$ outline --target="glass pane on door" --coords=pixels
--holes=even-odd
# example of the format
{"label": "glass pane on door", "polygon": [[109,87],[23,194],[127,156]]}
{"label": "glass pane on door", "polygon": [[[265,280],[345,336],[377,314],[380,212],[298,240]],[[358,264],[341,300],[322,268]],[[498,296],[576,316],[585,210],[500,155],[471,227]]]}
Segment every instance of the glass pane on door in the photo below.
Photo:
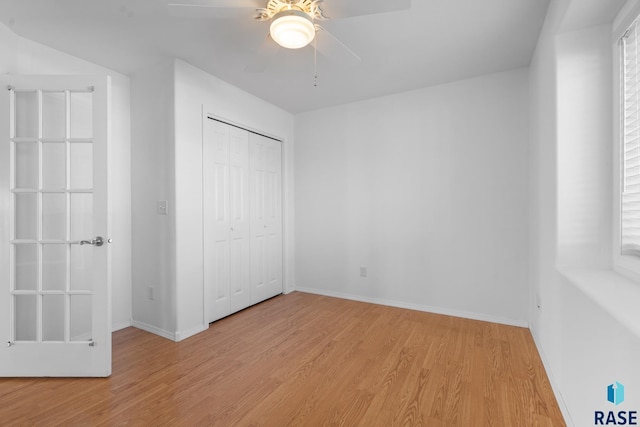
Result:
{"label": "glass pane on door", "polygon": [[42,166],[43,170],[43,189],[48,190],[62,190],[66,189],[66,152],[65,143],[55,142],[47,142],[43,144]]}
{"label": "glass pane on door", "polygon": [[60,294],[55,294],[51,295],[42,295],[42,307],[43,341],[64,341],[65,321],[64,317],[65,309],[64,304],[65,296]]}
{"label": "glass pane on door", "polygon": [[37,239],[37,193],[16,193],[15,196],[15,239],[28,239],[33,240]]}
{"label": "glass pane on door", "polygon": [[67,280],[67,244],[46,244],[42,246],[42,290],[50,290],[65,291]]}
{"label": "glass pane on door", "polygon": [[70,95],[70,130],[71,138],[92,138],[93,134],[93,125],[92,118],[93,98],[92,93],[88,92],[72,92]]}
{"label": "glass pane on door", "polygon": [[15,339],[19,341],[35,341],[37,332],[36,326],[37,324],[37,295],[15,295],[15,302],[14,312],[15,318]]}
{"label": "glass pane on door", "polygon": [[15,269],[14,270],[15,289],[20,290],[37,290],[37,284],[38,265],[37,254],[37,244],[19,244],[15,245],[14,254]]}
{"label": "glass pane on door", "polygon": [[90,240],[93,232],[93,198],[91,193],[73,193],[71,196],[70,206],[71,212],[71,228],[70,232],[72,241],[77,241],[86,239]]}
{"label": "glass pane on door", "polygon": [[71,168],[70,179],[71,181],[70,188],[75,189],[91,189],[93,186],[93,172],[92,168],[93,148],[91,143],[83,142],[82,143],[77,142],[70,144],[70,156]]}
{"label": "glass pane on door", "polygon": [[15,145],[16,170],[15,183],[16,188],[21,189],[34,189],[38,188],[38,147],[36,142],[22,142]]}
{"label": "glass pane on door", "polygon": [[92,288],[91,272],[93,267],[93,252],[90,246],[82,245],[72,245],[71,249],[70,290],[91,290]]}
{"label": "glass pane on door", "polygon": [[64,139],[66,136],[66,96],[65,92],[43,92],[42,97],[42,137],[48,139]]}
{"label": "glass pane on door", "polygon": [[32,92],[15,92],[15,136],[18,138],[38,138],[38,93],[34,91]]}
{"label": "glass pane on door", "polygon": [[42,226],[42,240],[65,240],[67,234],[66,230],[67,218],[66,205],[67,207],[67,196],[63,193],[46,193],[42,195],[42,215],[43,219]]}
{"label": "glass pane on door", "polygon": [[91,295],[70,295],[70,341],[87,341],[91,339],[92,324]]}

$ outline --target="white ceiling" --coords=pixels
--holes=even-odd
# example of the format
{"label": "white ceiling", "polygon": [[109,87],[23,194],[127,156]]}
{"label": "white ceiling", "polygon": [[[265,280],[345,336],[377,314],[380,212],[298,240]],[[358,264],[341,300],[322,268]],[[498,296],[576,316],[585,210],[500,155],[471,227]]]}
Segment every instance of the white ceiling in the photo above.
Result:
{"label": "white ceiling", "polygon": [[[149,67],[167,57],[178,57],[220,78],[292,113],[296,113],[506,70],[529,65],[550,0],[413,0],[410,10],[327,21],[321,24],[361,57],[361,62],[354,65],[331,61],[318,54],[318,86],[314,88],[314,55],[311,46],[298,50],[280,50],[265,72],[251,73],[244,70],[261,47],[268,32],[268,22],[254,22],[251,9],[245,16],[228,19],[215,19],[203,8],[201,16],[175,16],[166,5],[171,0],[0,0],[0,21],[21,36],[129,75],[144,67]],[[348,1],[362,2],[368,0],[325,0],[325,4]]]}

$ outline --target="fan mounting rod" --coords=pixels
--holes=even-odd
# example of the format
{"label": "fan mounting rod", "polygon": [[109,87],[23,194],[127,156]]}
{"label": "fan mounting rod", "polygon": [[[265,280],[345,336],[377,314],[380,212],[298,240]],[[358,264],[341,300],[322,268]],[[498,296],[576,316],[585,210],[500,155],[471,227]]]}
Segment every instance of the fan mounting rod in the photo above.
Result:
{"label": "fan mounting rod", "polygon": [[268,0],[267,4],[265,8],[257,9],[257,16],[254,18],[259,21],[265,21],[270,20],[273,18],[279,13],[284,11],[295,10],[302,12],[309,16],[310,20],[323,20],[328,19],[324,14],[322,7],[323,0]]}

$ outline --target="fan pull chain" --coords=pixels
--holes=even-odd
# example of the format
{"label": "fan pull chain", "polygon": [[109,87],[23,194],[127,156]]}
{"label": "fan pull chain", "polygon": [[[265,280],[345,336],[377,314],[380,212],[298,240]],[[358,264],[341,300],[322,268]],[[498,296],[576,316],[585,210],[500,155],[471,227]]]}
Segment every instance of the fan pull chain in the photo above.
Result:
{"label": "fan pull chain", "polygon": [[317,87],[318,76],[317,69],[317,34],[313,41],[314,43],[314,87]]}

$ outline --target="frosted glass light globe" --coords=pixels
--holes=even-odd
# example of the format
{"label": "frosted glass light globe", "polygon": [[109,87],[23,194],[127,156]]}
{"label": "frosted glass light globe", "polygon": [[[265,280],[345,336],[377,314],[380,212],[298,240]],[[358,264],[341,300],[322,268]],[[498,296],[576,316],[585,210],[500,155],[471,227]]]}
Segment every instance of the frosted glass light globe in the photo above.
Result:
{"label": "frosted glass light globe", "polygon": [[270,28],[270,34],[273,40],[283,47],[290,49],[299,49],[309,44],[315,38],[315,27],[309,15],[301,11],[295,10],[285,10],[274,15]]}

